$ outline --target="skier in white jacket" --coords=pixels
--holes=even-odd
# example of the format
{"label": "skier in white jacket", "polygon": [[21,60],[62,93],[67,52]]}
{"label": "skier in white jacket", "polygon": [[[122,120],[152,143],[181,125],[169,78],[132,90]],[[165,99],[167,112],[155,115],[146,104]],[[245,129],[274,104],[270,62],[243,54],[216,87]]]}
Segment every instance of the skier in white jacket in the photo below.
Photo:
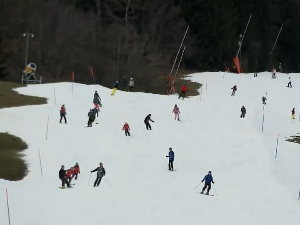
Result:
{"label": "skier in white jacket", "polygon": [[293,88],[292,87],[291,77],[289,77],[288,83],[287,87]]}
{"label": "skier in white jacket", "polygon": [[130,78],[129,85],[129,91],[133,91],[134,86],[134,82],[133,78]]}

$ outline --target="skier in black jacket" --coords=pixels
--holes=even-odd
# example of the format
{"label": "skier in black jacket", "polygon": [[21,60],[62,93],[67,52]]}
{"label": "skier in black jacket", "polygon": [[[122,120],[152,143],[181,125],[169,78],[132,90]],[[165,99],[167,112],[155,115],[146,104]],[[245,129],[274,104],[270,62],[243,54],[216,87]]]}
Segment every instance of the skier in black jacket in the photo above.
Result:
{"label": "skier in black jacket", "polygon": [[97,171],[97,177],[94,183],[94,187],[99,186],[99,185],[101,181],[103,176],[105,176],[106,172],[103,166],[103,163],[101,163],[98,165],[100,166],[90,172],[92,173]]}
{"label": "skier in black jacket", "polygon": [[90,109],[90,112],[88,114],[89,119],[88,122],[88,127],[92,127],[92,123],[94,122],[96,113],[97,112],[96,109],[97,111],[96,107],[93,111],[93,109]]}
{"label": "skier in black jacket", "polygon": [[145,126],[146,124],[146,129],[149,130],[149,129],[152,130],[151,126],[149,122],[150,121],[154,123],[154,122],[151,118],[151,114],[149,114],[149,116],[148,114],[144,120]]}
{"label": "skier in black jacket", "polygon": [[64,169],[64,165],[62,165],[60,170],[59,173],[59,177],[62,182],[62,188],[65,188],[65,184],[67,184],[67,187],[71,187],[70,184],[66,178],[66,170]]}
{"label": "skier in black jacket", "polygon": [[240,118],[244,118],[246,114],[246,109],[243,105],[241,109],[241,114]]}

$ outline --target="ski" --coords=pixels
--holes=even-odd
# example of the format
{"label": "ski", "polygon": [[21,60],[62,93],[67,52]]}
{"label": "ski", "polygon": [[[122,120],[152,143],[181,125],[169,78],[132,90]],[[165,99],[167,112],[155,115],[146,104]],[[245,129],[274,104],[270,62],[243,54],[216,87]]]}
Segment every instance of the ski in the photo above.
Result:
{"label": "ski", "polygon": [[175,169],[173,170],[168,170],[169,172],[173,172],[177,170]]}
{"label": "ski", "polygon": [[60,187],[58,188],[63,189],[74,188],[72,186],[70,187]]}
{"label": "ski", "polygon": [[[206,194],[200,192],[196,192],[203,195],[206,195]],[[211,194],[208,195],[206,196],[215,196],[213,195],[209,195]]]}

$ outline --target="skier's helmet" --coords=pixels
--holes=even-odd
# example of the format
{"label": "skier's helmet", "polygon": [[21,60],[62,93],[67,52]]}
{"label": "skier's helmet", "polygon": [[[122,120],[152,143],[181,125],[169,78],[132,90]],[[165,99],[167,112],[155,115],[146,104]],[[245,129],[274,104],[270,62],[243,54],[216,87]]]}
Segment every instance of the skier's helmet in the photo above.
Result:
{"label": "skier's helmet", "polygon": [[170,146],[169,150],[173,150],[172,149]]}
{"label": "skier's helmet", "polygon": [[175,104],[175,107],[177,107],[177,104]]}
{"label": "skier's helmet", "polygon": [[133,80],[133,78],[130,78],[130,80]]}
{"label": "skier's helmet", "polygon": [[207,173],[211,174],[211,171],[210,171]]}

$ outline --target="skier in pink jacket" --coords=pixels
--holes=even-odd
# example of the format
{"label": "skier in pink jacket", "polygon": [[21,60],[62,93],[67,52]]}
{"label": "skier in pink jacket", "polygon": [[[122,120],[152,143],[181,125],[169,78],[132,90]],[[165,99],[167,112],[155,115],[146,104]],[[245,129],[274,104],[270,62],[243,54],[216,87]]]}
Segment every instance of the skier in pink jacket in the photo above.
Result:
{"label": "skier in pink jacket", "polygon": [[175,120],[178,119],[176,120],[180,121],[179,116],[180,111],[177,105],[175,104],[174,108],[172,112],[173,113],[175,114]]}

